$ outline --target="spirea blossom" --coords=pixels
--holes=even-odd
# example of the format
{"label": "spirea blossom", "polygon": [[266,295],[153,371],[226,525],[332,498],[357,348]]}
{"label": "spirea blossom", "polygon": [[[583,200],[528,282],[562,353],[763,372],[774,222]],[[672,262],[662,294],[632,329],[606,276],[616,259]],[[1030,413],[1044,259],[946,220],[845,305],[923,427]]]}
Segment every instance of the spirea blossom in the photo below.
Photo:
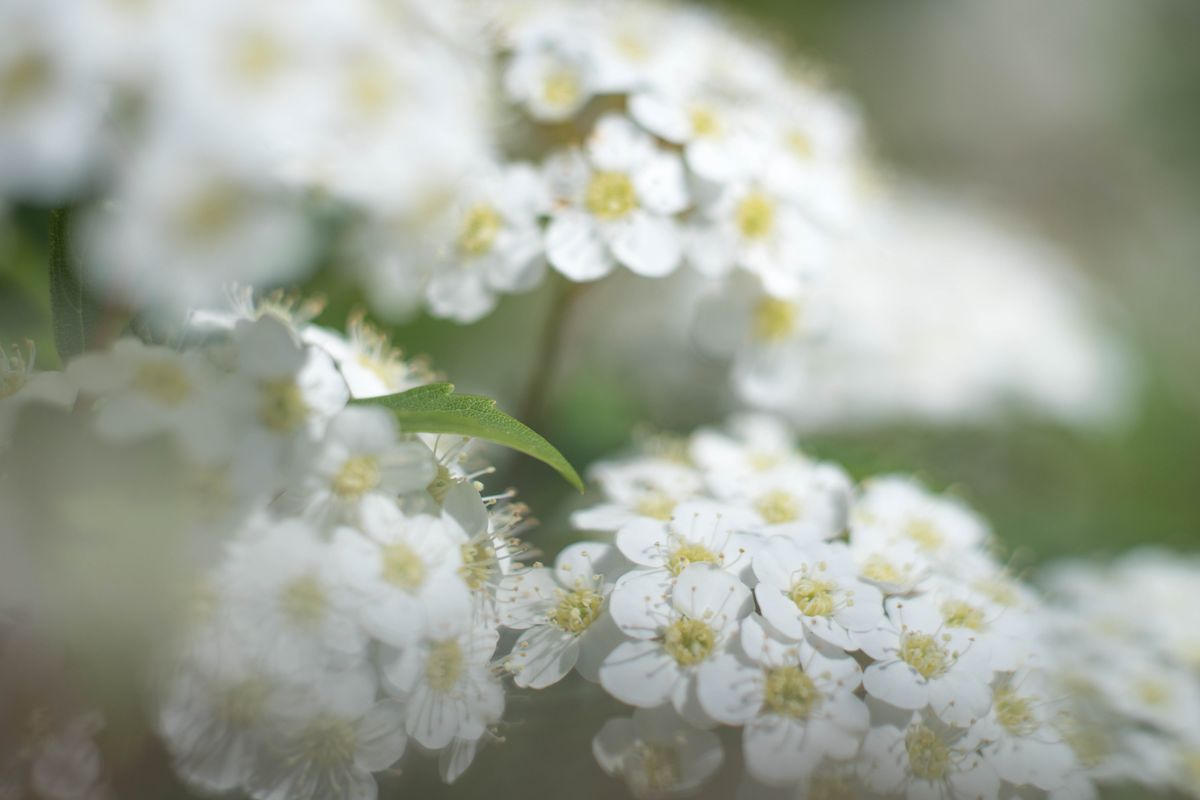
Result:
{"label": "spirea blossom", "polygon": [[[260,799],[375,797],[375,774],[395,765],[409,748],[438,756],[445,780],[456,780],[504,719],[507,675],[520,686],[545,687],[576,666],[594,672],[620,637],[607,617],[606,598],[625,563],[610,545],[579,545],[561,555],[554,570],[521,564],[523,511],[507,494],[486,496],[463,437],[424,437],[403,429],[383,407],[351,404],[352,390],[368,397],[428,380],[428,369],[408,363],[358,319],[350,338],[310,324],[314,307],[275,294],[258,299],[238,291],[230,308],[191,313],[189,327],[171,337],[181,345],[149,344],[131,336],[69,360],[64,373],[36,373],[22,350],[3,356],[5,406],[21,432],[35,411],[60,425],[76,395],[79,419],[103,447],[142,448],[169,458],[150,462],[158,472],[178,473],[179,495],[160,498],[163,525],[127,532],[178,544],[185,563],[172,586],[153,584],[161,594],[141,596],[176,609],[154,681],[155,726],[180,780],[203,793],[239,791]],[[56,608],[52,583],[22,592],[16,576],[29,501],[12,492],[7,459],[1,472],[6,527],[4,604]],[[49,786],[77,779],[81,798],[102,776],[94,764],[72,779],[70,758],[95,759],[87,740],[98,724],[80,721],[44,744],[46,764],[32,765],[34,780]],[[94,546],[97,496],[94,477],[83,499],[57,501],[71,519],[79,538],[62,548]],[[106,481],[131,481],[135,477],[105,463]],[[501,623],[528,635],[501,645]],[[117,515],[116,524],[150,524]]]}
{"label": "spirea blossom", "polygon": [[[1050,688],[1060,662],[1046,640],[1054,617],[1045,600],[995,559],[996,542],[985,522],[959,499],[935,493],[910,478],[891,475],[855,484],[843,471],[795,449],[789,429],[766,417],[738,417],[723,429],[710,428],[594,469],[605,500],[574,515],[576,525],[598,524],[629,562],[606,601],[623,641],[612,649],[598,671],[603,689],[643,713],[653,710],[700,735],[718,725],[740,728],[747,785],[763,792],[786,788],[800,797],[827,784],[866,796],[975,799],[1015,795],[1087,798],[1094,792],[1083,756],[1073,745],[1070,692]],[[596,756],[605,770],[625,776],[637,793],[652,796],[642,781],[657,780],[660,794],[682,779],[682,771],[617,767],[607,727],[596,740]],[[633,475],[642,491],[628,491]]]}

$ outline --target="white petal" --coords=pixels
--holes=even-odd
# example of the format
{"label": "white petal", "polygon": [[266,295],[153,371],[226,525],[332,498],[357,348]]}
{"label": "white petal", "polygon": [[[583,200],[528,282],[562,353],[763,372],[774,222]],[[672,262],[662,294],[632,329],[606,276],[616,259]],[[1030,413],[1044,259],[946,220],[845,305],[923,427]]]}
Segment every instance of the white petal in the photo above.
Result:
{"label": "white petal", "polygon": [[550,223],[546,232],[546,249],[547,257],[552,266],[569,279],[578,282],[598,280],[611,272],[614,266],[613,259],[593,220],[582,211],[570,209],[560,212]]}
{"label": "white petal", "polygon": [[619,700],[638,707],[649,708],[658,706],[670,700],[676,682],[682,678],[679,667],[657,642],[647,641],[628,641],[618,646],[605,661],[599,671],[600,682],[604,689]]}
{"label": "white petal", "polygon": [[916,671],[899,660],[873,664],[866,669],[863,678],[863,685],[867,692],[876,697],[899,708],[906,709],[919,709],[927,705],[929,692],[925,682]]}
{"label": "white petal", "polygon": [[634,273],[647,277],[661,277],[671,273],[678,267],[682,259],[682,241],[678,226],[673,220],[638,210],[633,212],[625,219],[613,223],[605,228],[605,232],[614,256]]}
{"label": "white petal", "polygon": [[578,637],[549,625],[542,625],[524,632],[515,645],[509,658],[515,684],[524,688],[541,689],[558,682],[575,666],[580,650]]}

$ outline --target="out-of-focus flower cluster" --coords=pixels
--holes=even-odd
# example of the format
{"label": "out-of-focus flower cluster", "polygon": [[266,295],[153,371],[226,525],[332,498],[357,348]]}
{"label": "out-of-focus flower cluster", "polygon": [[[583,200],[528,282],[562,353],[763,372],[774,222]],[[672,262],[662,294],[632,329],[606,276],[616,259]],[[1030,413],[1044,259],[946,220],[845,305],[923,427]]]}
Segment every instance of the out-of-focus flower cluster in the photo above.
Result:
{"label": "out-of-focus flower cluster", "polygon": [[[507,494],[485,498],[476,479],[491,469],[467,472],[466,438],[420,436],[399,431],[390,411],[349,401],[394,392],[428,380],[428,372],[401,357],[361,322],[349,338],[306,322],[312,308],[276,297],[258,304],[239,294],[233,311],[196,313],[177,346],[149,345],[131,337],[71,360],[57,380],[7,359],[3,414],[22,415],[3,451],[3,606],[33,613],[49,634],[76,633],[94,604],[131,621],[94,630],[105,641],[148,625],[139,606],[174,605],[159,666],[157,726],[180,778],[204,792],[244,791],[254,798],[374,797],[375,773],[391,767],[408,747],[439,756],[442,777],[451,782],[465,769],[504,711],[503,669],[494,664],[499,635],[496,592],[519,552],[524,510]],[[80,574],[100,583],[131,582],[139,589],[129,598],[118,589],[93,594],[71,585]],[[87,475],[47,476],[30,452],[47,449],[50,468],[80,461]],[[88,453],[88,436],[55,443],[46,431],[82,424],[100,455]],[[163,541],[177,543],[176,569],[156,559]],[[163,473],[180,484],[176,493],[160,495],[154,476]],[[48,398],[43,386],[64,382],[70,392]],[[97,554],[110,551],[131,561],[114,565]],[[156,446],[151,457],[142,465],[139,448]],[[142,506],[160,510],[160,516],[140,517]],[[135,576],[153,572],[147,587]]]}
{"label": "out-of-focus flower cluster", "polygon": [[314,260],[314,224],[330,203],[358,211],[382,227],[419,219],[430,199],[441,194],[471,165],[486,159],[493,127],[488,116],[484,44],[476,25],[458,2],[421,3],[404,0],[358,0],[324,3],[159,0],[127,3],[105,0],[13,0],[0,7],[0,187],[5,198],[57,203],[94,200],[79,226],[90,277],[124,302],[180,309],[214,301],[227,281],[266,286],[298,279]]}
{"label": "out-of-focus flower cluster", "polygon": [[[592,626],[620,632],[597,669],[600,684],[613,696],[637,709],[632,718],[610,721],[594,740],[595,756],[606,771],[624,778],[638,797],[662,797],[700,785],[723,761],[716,725],[740,727],[748,792],[788,787],[798,797],[992,798],[1014,796],[1091,797],[1095,791],[1071,736],[1078,728],[1060,689],[1049,681],[1060,666],[1046,640],[1048,611],[1042,598],[995,559],[987,525],[959,500],[931,493],[907,477],[882,477],[856,487],[841,469],[795,451],[790,433],[769,419],[741,418],[724,431],[702,429],[687,439],[649,447],[642,455],[599,465],[594,474],[608,500],[573,516],[578,527],[612,532],[614,545],[591,553],[609,562],[618,551],[626,565],[598,568],[590,597]],[[550,642],[534,641],[513,651],[517,680],[540,681],[563,667]],[[530,608],[551,595],[551,582],[513,576]]]}
{"label": "out-of-focus flower cluster", "polygon": [[1074,424],[1111,423],[1130,409],[1133,377],[1129,354],[1106,327],[1096,294],[1065,256],[1037,238],[924,190],[898,186],[876,196],[855,230],[835,247],[828,275],[810,296],[775,306],[777,325],[767,325],[760,313],[769,299],[758,287],[744,282],[702,289],[692,321],[693,336],[707,351],[730,358],[732,386],[740,402],[785,416],[801,430],[825,430],[911,420],[939,424],[986,421],[1017,408]]}
{"label": "out-of-focus flower cluster", "polygon": [[1046,580],[1055,608],[1051,623],[1055,680],[1072,698],[1072,711],[1080,723],[1075,735],[1081,755],[1099,780],[1147,785],[1156,790],[1200,797],[1200,628],[1195,617],[1200,609],[1200,559],[1149,548],[1135,551],[1111,563],[1084,561],[1056,565]]}
{"label": "out-of-focus flower cluster", "polygon": [[744,272],[774,296],[791,297],[803,292],[826,265],[829,238],[852,219],[861,158],[858,119],[843,100],[792,68],[781,54],[734,29],[725,17],[672,3],[544,3],[486,4],[504,98],[511,107],[502,139],[506,156],[469,185],[427,228],[424,255],[407,260],[408,269],[389,278],[420,293],[434,314],[469,322],[491,311],[496,293],[524,289],[538,281],[547,264],[574,282],[595,281],[622,267],[644,277],[661,278],[686,265],[712,277]]}

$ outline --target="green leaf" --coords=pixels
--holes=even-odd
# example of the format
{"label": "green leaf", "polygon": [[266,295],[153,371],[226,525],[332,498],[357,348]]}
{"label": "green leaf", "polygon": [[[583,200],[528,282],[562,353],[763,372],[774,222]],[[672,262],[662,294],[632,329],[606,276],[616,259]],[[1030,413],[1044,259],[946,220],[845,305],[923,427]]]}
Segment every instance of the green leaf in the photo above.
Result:
{"label": "green leaf", "polygon": [[509,447],[539,460],[553,468],[576,489],[583,492],[584,484],[577,472],[555,447],[530,428],[497,408],[496,401],[483,396],[454,393],[454,386],[449,383],[436,383],[418,387],[398,394],[352,401],[357,404],[379,405],[393,411],[403,431],[411,432],[452,434],[482,439]]}
{"label": "green leaf", "polygon": [[69,235],[69,212],[65,209],[54,209],[50,214],[49,247],[49,278],[51,305],[55,346],[61,361],[65,362],[87,348],[99,315],[97,307],[85,291],[83,282],[73,261]]}

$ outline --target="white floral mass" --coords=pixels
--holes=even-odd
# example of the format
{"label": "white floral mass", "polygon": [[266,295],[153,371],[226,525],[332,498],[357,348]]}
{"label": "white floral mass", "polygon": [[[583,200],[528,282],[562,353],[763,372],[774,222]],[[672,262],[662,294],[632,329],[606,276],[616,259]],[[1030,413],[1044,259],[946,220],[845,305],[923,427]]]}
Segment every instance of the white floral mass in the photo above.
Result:
{"label": "white floral mass", "polygon": [[[518,739],[540,749],[530,694],[579,691],[589,709],[630,708],[600,725],[591,743],[597,777],[644,799],[736,790],[740,798],[1085,799],[1120,781],[1200,796],[1200,564],[1147,551],[1109,566],[1067,565],[1036,586],[1004,562],[1001,543],[967,502],[901,474],[858,480],[840,466],[797,450],[793,434],[885,420],[982,421],[1022,404],[1067,420],[1116,417],[1126,399],[1128,365],[1093,314],[1091,299],[1055,258],[901,191],[878,188],[858,111],[814,73],[719,14],[689,5],[628,0],[502,2],[2,0],[0,25],[0,206],[64,208],[79,274],[106,316],[101,336],[42,371],[32,342],[0,348],[0,798],[94,800],[113,797],[133,726],[85,696],[115,673],[132,676],[154,748],[188,792],[269,800],[367,800],[401,791],[422,757],[445,784],[458,783],[483,751]],[[484,486],[495,472],[468,437],[408,428],[376,400],[441,380],[358,313],[340,331],[314,324],[320,308],[280,291],[323,269],[350,283],[377,315],[391,321],[419,310],[466,326],[541,284],[635,280],[657,326],[684,298],[666,296],[681,278],[703,288],[688,323],[697,345],[720,358],[735,403],[774,415],[743,415],[590,467],[602,497],[570,513],[571,528],[523,543],[533,520],[513,489]],[[38,637],[71,641],[83,652],[46,656]],[[637,330],[639,349],[669,337]],[[86,675],[97,651],[108,671]]]}

